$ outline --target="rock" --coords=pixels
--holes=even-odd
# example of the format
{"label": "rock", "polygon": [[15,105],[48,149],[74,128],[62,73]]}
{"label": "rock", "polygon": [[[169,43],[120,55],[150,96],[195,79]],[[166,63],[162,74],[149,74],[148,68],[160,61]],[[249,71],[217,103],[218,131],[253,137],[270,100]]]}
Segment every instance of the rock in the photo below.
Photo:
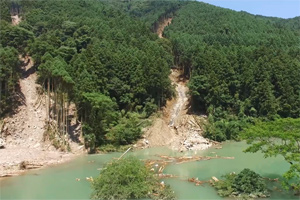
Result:
{"label": "rock", "polygon": [[257,195],[251,193],[249,196],[251,198],[257,198]]}
{"label": "rock", "polygon": [[34,148],[36,148],[40,146],[40,143],[38,143],[34,145]]}
{"label": "rock", "polygon": [[1,137],[0,139],[0,148],[5,148],[6,143],[5,142]]}
{"label": "rock", "polygon": [[214,176],[211,178],[216,182],[220,181]]}

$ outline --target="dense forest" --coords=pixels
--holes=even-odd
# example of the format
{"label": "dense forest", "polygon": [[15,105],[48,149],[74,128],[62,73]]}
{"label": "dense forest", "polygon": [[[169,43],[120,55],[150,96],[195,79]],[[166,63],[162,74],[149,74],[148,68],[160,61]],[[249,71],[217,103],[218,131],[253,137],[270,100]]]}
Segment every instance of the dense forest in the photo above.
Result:
{"label": "dense forest", "polygon": [[[133,128],[125,132],[142,117],[146,117],[165,104],[166,100],[174,95],[168,76],[170,67],[175,66],[183,71],[184,75],[188,78],[193,112],[203,112],[208,114],[210,123],[206,130],[206,136],[216,140],[237,139],[240,131],[244,125],[258,117],[272,119],[289,117],[296,118],[300,116],[300,59],[298,17],[288,20],[254,15],[244,12],[237,12],[199,2],[173,1],[125,1],[99,2],[83,1],[60,1],[56,3],[32,1],[1,1],[1,63],[0,90],[1,114],[7,113],[15,90],[15,84],[18,79],[17,67],[19,63],[16,54],[31,55],[38,70],[40,83],[45,86],[45,91],[56,102],[50,106],[49,118],[65,121],[63,114],[71,102],[75,102],[78,112],[78,118],[85,123],[84,131],[91,146],[103,144],[109,141],[118,144],[129,144],[140,134],[140,130]],[[150,30],[155,31],[160,21],[173,16],[173,21],[166,29],[164,34],[167,39],[160,39]],[[23,19],[19,26],[10,25],[10,10],[19,12]],[[129,139],[126,139],[128,135],[137,135]],[[59,123],[63,131],[65,125]]]}
{"label": "dense forest", "polygon": [[[85,1],[21,1],[17,3],[21,10],[22,21],[17,27],[10,24],[9,12],[1,12],[1,35],[1,61],[7,69],[1,69],[1,109],[1,114],[8,110],[8,103],[12,97],[17,78],[18,54],[29,55],[33,58],[39,74],[40,84],[45,86],[45,91],[55,102],[49,106],[51,111],[50,117],[57,120],[60,131],[64,131],[66,119],[64,113],[71,101],[75,103],[78,111],[78,118],[84,122],[84,129],[87,145],[92,147],[107,143],[128,144],[135,140],[141,133],[140,127],[135,125],[140,118],[148,116],[159,107],[164,105],[165,101],[173,95],[171,85],[168,77],[173,60],[168,48],[161,45],[156,34],[152,33],[143,21],[133,19],[129,15],[109,6],[105,2]],[[1,3],[1,10],[8,11],[10,6],[10,0],[7,4]],[[6,75],[10,79],[3,79]]]}
{"label": "dense forest", "polygon": [[[21,75],[21,57],[29,57],[34,61],[39,83],[44,90],[40,92],[47,97],[48,132],[57,131],[63,135],[67,134],[69,125],[68,112],[70,105],[76,106],[76,119],[81,122],[86,146],[92,153],[100,146],[118,146],[132,144],[140,137],[146,119],[165,105],[167,100],[175,96],[175,91],[168,76],[171,68],[178,68],[188,82],[191,106],[191,113],[208,115],[208,122],[205,128],[204,136],[216,141],[224,141],[230,139],[247,139],[249,143],[259,142],[248,148],[247,152],[262,151],[266,157],[281,154],[292,167],[284,176],[288,180],[285,184],[299,190],[300,186],[299,181],[291,184],[292,180],[299,178],[299,128],[300,106],[300,47],[299,43],[300,31],[299,17],[288,19],[261,16],[225,9],[200,2],[172,0],[168,1],[130,1],[67,0],[61,1],[1,0],[0,5],[0,36],[0,118],[13,112],[18,104],[18,81]],[[172,18],[171,24],[165,28],[164,38],[159,38],[155,33],[160,23],[167,18]],[[11,25],[11,15],[19,14],[22,20],[18,26]],[[231,184],[218,186],[223,189]],[[256,175],[246,170],[245,174]]]}
{"label": "dense forest", "polygon": [[264,117],[271,119],[282,117],[291,117],[296,118],[300,116],[300,68],[299,27],[296,23],[299,17],[287,20],[252,15],[245,12],[238,12],[213,6],[208,4],[196,2],[190,2],[177,11],[171,25],[166,28],[165,34],[172,42],[176,66],[184,70],[185,75],[190,78],[189,86],[194,110],[202,111],[209,114],[211,125],[206,132],[207,136],[219,141],[235,138],[244,123],[255,117]]}

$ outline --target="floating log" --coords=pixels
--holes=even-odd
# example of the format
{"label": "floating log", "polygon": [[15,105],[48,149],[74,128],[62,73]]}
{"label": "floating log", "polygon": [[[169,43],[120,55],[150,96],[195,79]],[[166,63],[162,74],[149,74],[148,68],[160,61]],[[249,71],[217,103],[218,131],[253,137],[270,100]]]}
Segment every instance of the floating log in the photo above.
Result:
{"label": "floating log", "polygon": [[28,169],[35,169],[43,167],[43,164],[35,163],[30,163],[27,161],[22,161],[19,166],[19,167],[21,170]]}
{"label": "floating log", "polygon": [[273,179],[266,177],[263,178],[266,179],[266,180],[274,182],[278,182],[280,180],[277,178]]}
{"label": "floating log", "polygon": [[202,181],[197,179],[199,178],[188,178],[188,181],[191,182],[195,183],[196,187],[197,186],[201,185],[205,183],[209,183],[209,181]]}
{"label": "floating log", "polygon": [[120,160],[132,147],[130,147],[116,160]]}
{"label": "floating log", "polygon": [[[162,155],[156,155],[164,159],[158,160],[149,160],[145,161],[146,165],[152,168],[152,167],[154,164],[159,165],[163,165],[164,167],[170,163],[180,164],[188,162],[201,161],[205,160],[218,159],[234,159],[234,157],[224,157],[216,155],[214,156],[198,156],[180,157],[173,157]],[[161,168],[162,167],[158,168],[161,169]],[[160,169],[159,171],[161,171]]]}
{"label": "floating log", "polygon": [[95,181],[93,179],[93,177],[86,177],[86,180],[91,182]]}
{"label": "floating log", "polygon": [[156,175],[160,178],[175,178],[180,177],[172,174],[158,174]]}
{"label": "floating log", "polygon": [[218,180],[220,179],[218,179],[214,176],[212,176],[212,179],[216,182],[220,181]]}
{"label": "floating log", "polygon": [[1,176],[0,174],[0,178],[10,177],[19,175],[17,174],[2,174]]}

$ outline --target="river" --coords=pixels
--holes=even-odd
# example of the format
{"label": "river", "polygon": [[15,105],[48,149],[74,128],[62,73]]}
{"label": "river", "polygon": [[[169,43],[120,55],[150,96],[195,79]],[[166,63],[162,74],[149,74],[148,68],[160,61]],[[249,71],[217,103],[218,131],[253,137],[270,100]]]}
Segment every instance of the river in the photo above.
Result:
{"label": "river", "polygon": [[[179,178],[164,179],[166,183],[170,184],[179,199],[221,199],[210,185],[196,186],[192,183],[186,181],[186,178],[197,177],[201,180],[209,180],[213,175],[220,179],[222,174],[232,172],[238,172],[245,168],[249,168],[259,173],[264,177],[277,178],[290,167],[281,157],[264,159],[262,154],[258,153],[253,154],[241,152],[246,148],[245,142],[229,142],[224,144],[222,149],[217,149],[211,148],[204,151],[179,153],[165,148],[153,148],[141,150],[129,153],[130,155],[135,156],[141,159],[158,159],[157,154],[161,155],[178,156],[199,154],[197,155],[222,156],[236,157],[233,159],[216,159],[178,164],[172,164],[166,167],[164,173],[174,174],[179,176]],[[103,165],[115,158],[119,157],[122,153],[113,153],[101,155],[88,155],[79,157],[67,163],[38,170],[29,171],[25,174],[20,176],[1,179],[0,184],[1,188],[0,193],[0,199],[89,199],[91,193],[90,182],[86,181],[86,177],[96,177],[100,172]],[[272,192],[271,199],[298,199],[291,192]],[[280,185],[274,182],[269,188],[274,188],[275,184]],[[77,177],[81,181],[76,181]]]}

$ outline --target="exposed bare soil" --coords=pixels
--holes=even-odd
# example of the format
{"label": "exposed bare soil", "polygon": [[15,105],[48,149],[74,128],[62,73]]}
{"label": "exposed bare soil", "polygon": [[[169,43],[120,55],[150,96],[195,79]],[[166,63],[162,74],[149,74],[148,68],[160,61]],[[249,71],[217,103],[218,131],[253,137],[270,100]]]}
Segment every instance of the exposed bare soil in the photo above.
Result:
{"label": "exposed bare soil", "polygon": [[[176,98],[173,99],[167,102],[165,107],[162,112],[162,117],[157,118],[153,121],[151,126],[147,128],[144,132],[143,138],[137,142],[136,147],[141,148],[145,148],[159,146],[166,146],[174,150],[182,151],[189,150],[203,150],[209,148],[214,143],[207,139],[202,136],[203,130],[203,126],[206,120],[206,116],[202,114],[202,116],[190,114],[188,112],[189,108],[189,103],[188,88],[186,85],[188,81],[184,79],[181,75],[181,71],[174,69],[171,73],[169,77],[175,87],[176,85]],[[157,31],[158,36],[163,39],[163,34],[164,28],[170,24],[173,18],[166,18],[160,25]]]}
{"label": "exposed bare soil", "polygon": [[206,120],[206,116],[193,115],[188,113],[189,107],[189,98],[187,94],[188,90],[186,85],[186,81],[182,79],[180,71],[176,70],[172,70],[170,77],[172,83],[176,85],[176,89],[177,95],[176,99],[167,102],[166,106],[163,110],[161,117],[154,119],[152,125],[145,130],[143,137],[136,145],[139,148],[144,148],[160,146],[165,146],[170,148],[174,150],[182,151],[189,150],[202,150],[206,149],[211,146],[212,146],[212,142],[202,136],[203,130],[203,125]]}
{"label": "exposed bare soil", "polygon": [[21,21],[21,17],[18,16],[20,15],[13,15],[15,16],[11,16],[13,26],[14,25],[18,25]]}
{"label": "exposed bare soil", "polygon": [[[45,131],[47,109],[46,111],[46,97],[42,92],[42,87],[36,83],[37,75],[32,58],[28,57],[20,58],[23,64],[19,67],[22,72],[22,76],[19,82],[19,90],[16,94],[20,104],[14,113],[4,119],[0,127],[0,136],[2,141],[4,141],[4,148],[0,148],[0,177],[17,175],[29,169],[33,169],[42,167],[67,161],[79,154],[84,153],[84,148],[73,138],[78,137],[80,125],[71,121],[69,145],[70,143],[71,152],[62,152],[58,150],[48,141],[44,141],[43,135]],[[18,25],[21,20],[17,15],[12,17],[12,25]]]}
{"label": "exposed bare soil", "polygon": [[157,35],[158,33],[159,38],[163,38],[163,32],[166,26],[167,26],[171,23],[172,19],[173,18],[169,18],[165,19],[162,23],[161,22],[157,30]]}

